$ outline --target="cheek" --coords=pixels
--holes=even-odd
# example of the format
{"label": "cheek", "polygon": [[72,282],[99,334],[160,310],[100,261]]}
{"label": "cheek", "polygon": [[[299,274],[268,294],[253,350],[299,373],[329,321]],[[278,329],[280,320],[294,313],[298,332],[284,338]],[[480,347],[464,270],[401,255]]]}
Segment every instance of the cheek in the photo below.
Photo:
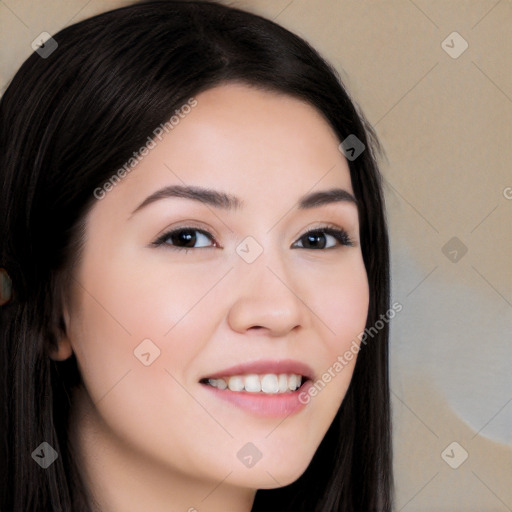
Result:
{"label": "cheek", "polygon": [[202,302],[229,269],[227,263],[189,264],[183,263],[184,256],[178,258],[162,249],[144,257],[129,252],[115,255],[116,266],[109,272],[104,272],[102,277],[93,280],[92,286],[97,296],[101,296],[103,301],[109,305],[109,311],[137,338],[143,339],[152,335],[161,338],[171,336],[175,327],[181,327],[182,323],[189,316],[194,316],[198,304]]}
{"label": "cheek", "polygon": [[[183,343],[179,340],[169,343],[175,325],[186,318],[186,313],[194,297],[194,293],[187,294],[187,289],[175,288],[176,281],[162,282],[161,276],[152,275],[151,267],[141,268],[116,255],[116,266],[90,264],[84,266],[78,278],[83,285],[77,309],[71,323],[71,342],[88,392],[95,403],[100,400],[115,386],[124,387],[130,382],[137,382],[136,394],[154,396],[154,389],[174,387],[164,369],[185,368],[192,357],[195,349],[193,343]],[[181,362],[182,366],[176,365],[176,360]],[[180,381],[182,375],[175,375]]]}
{"label": "cheek", "polygon": [[[135,299],[147,284],[138,287],[139,279],[126,284],[116,275],[106,273],[89,280],[89,293],[82,294],[80,315],[72,317],[71,339],[86,390],[103,425],[127,446],[131,446],[167,463],[171,460],[184,470],[187,465],[197,465],[189,446],[195,438],[204,438],[204,425],[215,429],[214,421],[209,423],[204,411],[183,386],[192,361],[201,348],[194,340],[202,340],[197,320],[193,325],[193,315],[185,314],[193,304],[183,303],[162,300],[171,296],[168,289],[162,297],[157,294],[143,294],[140,301]],[[176,411],[187,411],[187,414],[176,414]],[[175,443],[176,438],[182,439],[182,443]],[[141,436],[140,432],[147,432],[148,436]],[[175,329],[170,329],[180,320]]]}
{"label": "cheek", "polygon": [[323,372],[317,376],[317,381],[316,389],[312,389],[310,395],[321,410],[317,412],[323,419],[324,425],[330,424],[350,384],[360,345],[359,336],[365,329],[368,312],[369,300],[369,286],[362,256],[354,253],[349,265],[339,266],[337,272],[331,272],[324,280],[325,285],[310,293],[311,301],[311,307],[319,316],[318,328],[324,333],[322,340],[322,352]]}
{"label": "cheek", "polygon": [[325,334],[324,339],[325,347],[330,355],[335,358],[349,347],[354,339],[358,340],[357,335],[364,331],[368,312],[369,300],[369,288],[367,276],[362,257],[360,253],[351,255],[345,265],[340,265],[334,270],[328,272],[313,281],[306,293],[309,298],[309,305],[319,318],[319,325]]}
{"label": "cheek", "polygon": [[219,268],[207,273],[190,272],[183,266],[172,265],[152,260],[146,265],[136,264],[130,252],[111,254],[107,261],[115,261],[115,265],[101,265],[91,257],[77,277],[82,284],[79,305],[72,321],[72,344],[88,391],[94,401],[99,399],[129,372],[128,381],[137,380],[138,389],[154,396],[156,389],[179,390],[179,384],[171,379],[167,370],[180,382],[184,381],[189,367],[195,358],[203,349],[210,336],[207,323],[198,321],[198,314],[204,314],[202,301],[225,271]]}

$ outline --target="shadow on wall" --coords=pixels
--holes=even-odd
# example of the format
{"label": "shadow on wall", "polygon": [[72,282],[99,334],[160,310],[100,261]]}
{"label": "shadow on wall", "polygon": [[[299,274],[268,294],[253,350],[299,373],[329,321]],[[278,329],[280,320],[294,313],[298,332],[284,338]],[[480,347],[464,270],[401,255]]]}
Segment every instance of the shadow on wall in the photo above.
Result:
{"label": "shadow on wall", "polygon": [[489,440],[473,430],[454,412],[451,406],[436,389],[432,381],[416,373],[408,372],[396,378],[392,385],[392,400],[394,423],[394,462],[396,473],[396,490],[395,511],[413,512],[486,512],[494,512],[512,510],[512,488],[510,478],[512,471],[512,447]]}

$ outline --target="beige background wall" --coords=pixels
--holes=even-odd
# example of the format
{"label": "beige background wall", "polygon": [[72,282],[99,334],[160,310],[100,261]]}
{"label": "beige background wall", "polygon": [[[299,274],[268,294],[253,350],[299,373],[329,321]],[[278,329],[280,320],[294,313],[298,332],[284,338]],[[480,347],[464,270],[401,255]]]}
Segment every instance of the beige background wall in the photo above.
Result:
{"label": "beige background wall", "polygon": [[[388,161],[383,163],[392,247],[393,299],[404,306],[392,325],[392,376],[396,485],[396,511],[412,512],[433,511],[512,511],[512,253],[512,3],[508,0],[319,0],[239,0],[230,3],[267,16],[305,37],[336,66],[354,98],[358,101],[384,144]],[[4,88],[19,65],[31,53],[31,42],[43,31],[53,34],[69,23],[127,2],[115,0],[1,0],[0,5],[0,90]],[[456,469],[451,468],[461,462],[466,451],[468,458]]]}

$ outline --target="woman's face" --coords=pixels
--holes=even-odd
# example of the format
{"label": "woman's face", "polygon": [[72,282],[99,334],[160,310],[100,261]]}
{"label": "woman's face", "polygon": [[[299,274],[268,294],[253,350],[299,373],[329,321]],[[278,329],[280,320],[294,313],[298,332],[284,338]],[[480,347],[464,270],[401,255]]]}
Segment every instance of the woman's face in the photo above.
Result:
{"label": "woman's face", "polygon": [[[365,328],[369,299],[368,283],[360,246],[357,206],[349,198],[353,194],[347,161],[337,147],[339,142],[322,116],[313,107],[290,97],[233,84],[210,89],[196,97],[197,105],[190,109],[126,177],[94,205],[87,219],[86,242],[82,260],[74,275],[76,287],[65,312],[68,337],[61,342],[61,354],[74,350],[86,389],[77,396],[96,440],[120,460],[135,462],[186,478],[231,484],[252,489],[278,487],[292,482],[304,472],[340,406],[352,377],[355,357],[340,369],[336,364]],[[304,197],[339,188],[349,194],[331,194],[328,202],[312,200],[298,208]],[[170,187],[193,187],[204,195],[185,193],[181,196],[157,192]],[[299,390],[289,391],[297,385],[294,374],[310,379]],[[314,398],[307,391],[316,380],[322,382]],[[336,231],[322,231],[326,227],[345,231],[352,244]],[[209,377],[217,387],[204,383]]]}

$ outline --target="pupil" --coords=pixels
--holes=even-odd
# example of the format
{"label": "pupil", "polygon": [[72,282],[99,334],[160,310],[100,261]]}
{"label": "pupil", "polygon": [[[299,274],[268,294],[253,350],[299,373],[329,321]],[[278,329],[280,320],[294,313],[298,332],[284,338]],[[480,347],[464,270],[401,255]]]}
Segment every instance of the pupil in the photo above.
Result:
{"label": "pupil", "polygon": [[183,230],[185,231],[181,231],[174,235],[178,240],[177,241],[177,245],[187,245],[187,247],[191,246],[192,248],[195,244],[196,240],[196,236],[194,235],[194,231],[189,230],[187,231]]}
{"label": "pupil", "polygon": [[[319,234],[309,234],[308,237],[308,241],[313,243],[310,245],[316,246],[314,245],[319,243],[318,239],[323,235]],[[323,248],[325,244],[320,243],[321,248]]]}

